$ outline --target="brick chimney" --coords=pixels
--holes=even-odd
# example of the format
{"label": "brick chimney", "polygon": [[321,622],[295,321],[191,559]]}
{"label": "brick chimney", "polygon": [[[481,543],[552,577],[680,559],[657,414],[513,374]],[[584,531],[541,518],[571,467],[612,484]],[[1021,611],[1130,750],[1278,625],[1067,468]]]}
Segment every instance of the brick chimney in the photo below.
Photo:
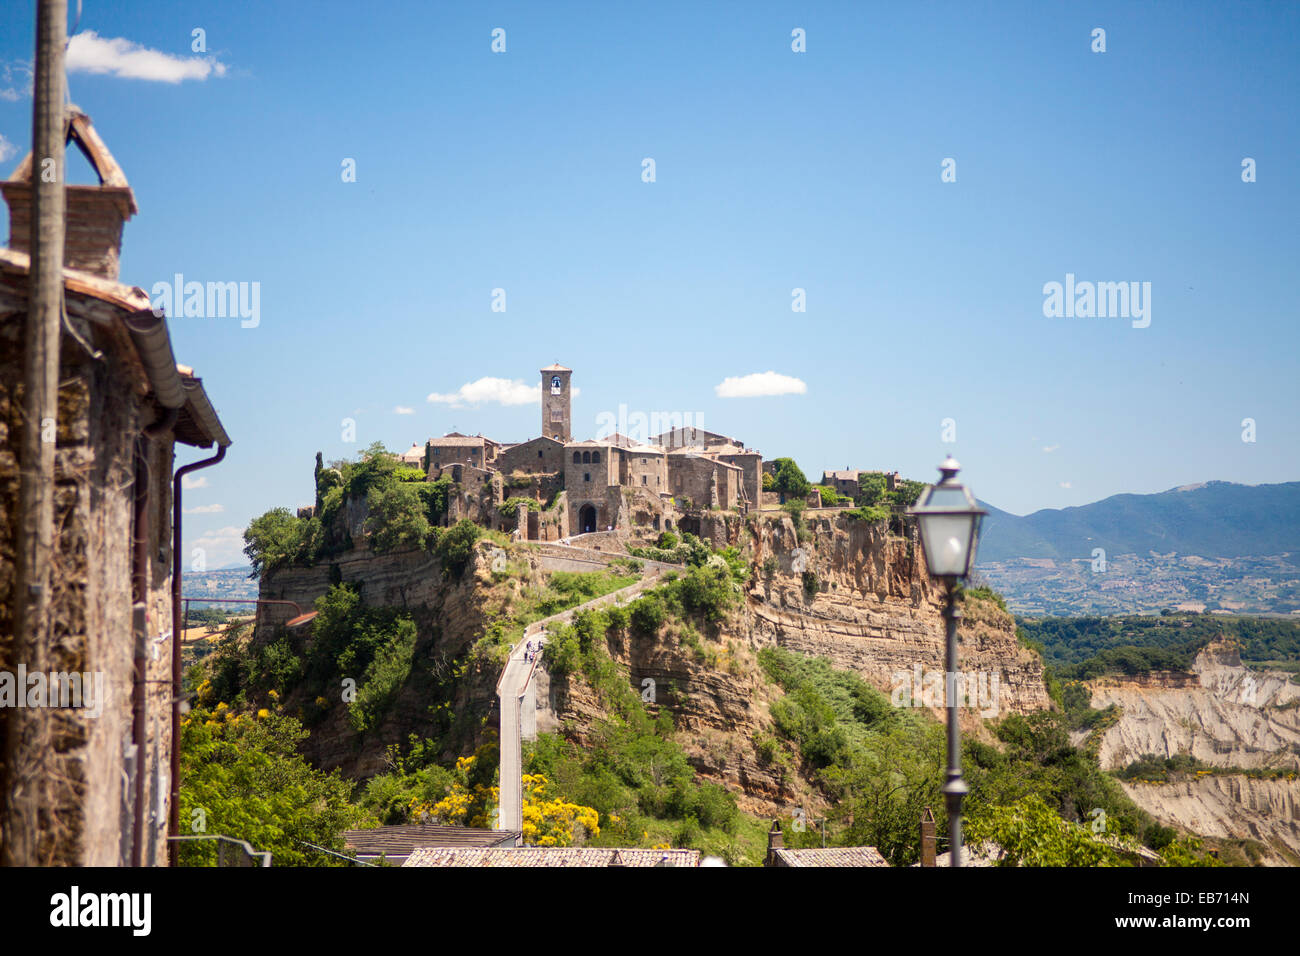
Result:
{"label": "brick chimney", "polygon": [[931,808],[926,806],[920,820],[920,867],[936,867],[936,825]]}
{"label": "brick chimney", "polygon": [[[138,211],[132,190],[120,168],[94,129],[88,117],[74,106],[68,106],[66,119],[67,141],[77,145],[100,179],[100,186],[67,185],[65,251],[65,267],[84,271],[112,280],[118,280],[120,250],[124,223]],[[0,183],[10,214],[9,249],[30,254],[33,158],[29,152],[7,181]],[[35,164],[37,176],[41,173],[40,164]]]}
{"label": "brick chimney", "polygon": [[783,835],[779,820],[774,820],[768,835],[768,847],[767,854],[764,865],[770,867],[776,865],[776,860],[775,851],[779,850],[784,848]]}

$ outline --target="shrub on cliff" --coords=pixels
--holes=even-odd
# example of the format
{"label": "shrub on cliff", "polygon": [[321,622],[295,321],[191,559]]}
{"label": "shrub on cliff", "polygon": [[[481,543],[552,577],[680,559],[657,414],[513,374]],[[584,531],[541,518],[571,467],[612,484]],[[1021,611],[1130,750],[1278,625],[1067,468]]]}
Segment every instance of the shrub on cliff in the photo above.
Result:
{"label": "shrub on cliff", "polygon": [[846,511],[845,515],[850,519],[872,523],[888,520],[891,514],[888,508],[876,505],[868,505],[864,504],[854,509]]}
{"label": "shrub on cliff", "polygon": [[408,616],[396,620],[392,629],[375,649],[371,660],[364,671],[348,711],[349,722],[355,730],[364,731],[375,727],[391,706],[410,673],[417,634],[414,622]]}
{"label": "shrub on cliff", "polygon": [[467,519],[461,519],[455,526],[437,533],[433,551],[441,563],[445,577],[461,576],[473,553],[474,545],[482,533],[482,529],[475,523]]}
{"label": "shrub on cliff", "polygon": [[422,548],[431,532],[426,505],[415,485],[408,483],[397,483],[384,488],[374,487],[368,493],[367,502],[369,510],[366,525],[371,534],[371,548],[379,554],[401,548]]}
{"label": "shrub on cliff", "polygon": [[728,613],[738,602],[739,597],[729,567],[720,560],[718,564],[693,568],[667,588],[673,589],[685,612],[701,615],[708,623],[715,624],[725,619]]}
{"label": "shrub on cliff", "polygon": [[652,635],[656,633],[666,618],[666,611],[663,600],[658,594],[651,592],[640,597],[630,605],[629,614],[632,627],[638,632],[645,635]]}

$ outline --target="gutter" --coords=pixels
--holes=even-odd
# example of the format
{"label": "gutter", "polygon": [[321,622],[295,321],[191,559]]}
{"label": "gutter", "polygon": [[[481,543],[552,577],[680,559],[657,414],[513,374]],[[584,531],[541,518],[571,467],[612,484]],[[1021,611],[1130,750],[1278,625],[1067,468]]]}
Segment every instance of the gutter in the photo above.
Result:
{"label": "gutter", "polygon": [[[217,430],[223,440],[218,443],[215,455],[176,469],[173,479],[172,556],[172,660],[170,793],[168,829],[171,837],[179,837],[180,813],[179,807],[182,668],[181,662],[182,652],[182,577],[181,566],[183,478],[190,473],[216,464],[224,459],[230,440],[217,421]],[[172,867],[178,865],[179,840],[169,840],[169,862]],[[215,421],[215,415],[204,396],[202,403]],[[202,388],[195,388],[198,395],[203,396]],[[195,420],[202,415],[200,410]],[[209,434],[214,433],[205,427]]]}
{"label": "gutter", "polygon": [[171,345],[165,320],[151,311],[145,310],[124,317],[123,322],[129,333],[143,365],[151,387],[159,404],[166,409],[178,409],[186,404],[186,397]]}

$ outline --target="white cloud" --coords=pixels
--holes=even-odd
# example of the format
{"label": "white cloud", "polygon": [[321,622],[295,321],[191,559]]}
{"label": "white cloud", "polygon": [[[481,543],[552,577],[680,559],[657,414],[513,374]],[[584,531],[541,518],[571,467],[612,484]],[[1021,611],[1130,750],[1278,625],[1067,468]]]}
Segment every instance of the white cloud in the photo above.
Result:
{"label": "white cloud", "polygon": [[475,381],[464,384],[456,392],[448,394],[431,393],[427,398],[428,402],[446,404],[458,407],[483,403],[497,403],[503,405],[521,405],[539,403],[541,399],[541,384],[527,385],[521,381],[492,377],[484,377]]}
{"label": "white cloud", "polygon": [[243,552],[243,529],[233,526],[227,526],[222,528],[206,532],[199,537],[188,542],[189,549],[183,560],[183,569],[190,570],[194,558],[193,549],[203,549],[206,568],[211,570],[234,563],[246,563],[246,557]]}
{"label": "white cloud", "polygon": [[224,512],[224,507],[218,503],[216,504],[205,505],[190,509],[183,509],[185,514],[218,514]]}
{"label": "white cloud", "polygon": [[80,72],[96,74],[110,74],[118,77],[176,84],[186,80],[205,80],[210,76],[222,77],[227,71],[227,67],[212,57],[179,57],[144,47],[126,39],[100,37],[93,31],[84,31],[71,37],[66,54],[66,68],[69,73]]}
{"label": "white cloud", "polygon": [[17,151],[17,147],[13,143],[8,140],[0,133],[0,162],[4,162],[14,155]]}
{"label": "white cloud", "polygon": [[1065,482],[1060,482],[1059,485],[1062,489],[1072,489],[1072,483],[1067,481]]}
{"label": "white cloud", "polygon": [[755,373],[739,377],[728,377],[715,387],[715,393],[718,397],[729,398],[742,398],[796,394],[806,394],[807,385],[800,379],[771,371],[760,373]]}
{"label": "white cloud", "polygon": [[197,476],[186,475],[182,477],[183,490],[188,490],[199,489],[208,487],[208,480],[206,476],[201,475]]}
{"label": "white cloud", "polygon": [[19,61],[0,64],[0,100],[11,102],[16,102],[20,99],[32,96],[33,91],[34,73],[31,61]]}
{"label": "white cloud", "polygon": [[1045,446],[1041,449],[1045,453],[1052,453],[1060,448],[1059,444]]}
{"label": "white cloud", "polygon": [[410,415],[414,414],[415,410],[414,408],[405,406],[396,406],[394,409],[394,413],[400,415]]}

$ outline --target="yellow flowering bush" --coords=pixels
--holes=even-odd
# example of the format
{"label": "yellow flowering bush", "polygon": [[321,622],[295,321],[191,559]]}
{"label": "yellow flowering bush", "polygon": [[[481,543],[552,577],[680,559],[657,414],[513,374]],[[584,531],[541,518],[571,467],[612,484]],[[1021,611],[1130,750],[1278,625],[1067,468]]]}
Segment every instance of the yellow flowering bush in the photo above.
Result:
{"label": "yellow flowering bush", "polygon": [[[543,774],[523,775],[522,830],[525,844],[539,846],[570,846],[600,833],[598,812],[593,808],[572,803],[550,795],[550,783]],[[443,824],[465,826],[488,829],[498,825],[496,811],[499,805],[499,787],[477,783],[471,786],[468,781],[475,767],[476,756],[458,758],[455,772],[459,778],[445,797],[434,803],[416,800],[410,804],[411,813],[416,819],[426,815]]]}

